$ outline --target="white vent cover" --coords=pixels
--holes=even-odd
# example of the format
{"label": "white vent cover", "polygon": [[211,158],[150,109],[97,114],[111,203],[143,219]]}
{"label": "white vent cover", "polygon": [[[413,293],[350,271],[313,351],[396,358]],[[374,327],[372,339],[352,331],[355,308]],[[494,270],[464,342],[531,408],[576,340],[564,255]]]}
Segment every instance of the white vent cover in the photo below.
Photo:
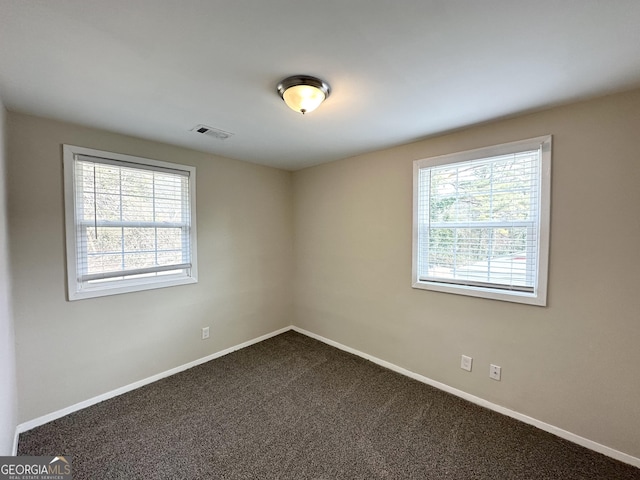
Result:
{"label": "white vent cover", "polygon": [[194,126],[190,131],[202,134],[207,135],[220,140],[224,140],[234,135],[233,133],[201,124]]}

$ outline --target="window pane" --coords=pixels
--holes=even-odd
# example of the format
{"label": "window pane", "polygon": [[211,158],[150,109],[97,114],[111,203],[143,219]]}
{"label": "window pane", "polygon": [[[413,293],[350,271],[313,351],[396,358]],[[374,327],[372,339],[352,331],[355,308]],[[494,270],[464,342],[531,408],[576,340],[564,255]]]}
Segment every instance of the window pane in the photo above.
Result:
{"label": "window pane", "polygon": [[140,197],[129,195],[122,195],[122,221],[149,222],[153,221],[153,198],[149,197]]}
{"label": "window pane", "polygon": [[[114,166],[101,164],[95,164],[95,192],[102,193],[120,194],[120,169]],[[91,171],[90,175],[93,174],[91,164],[87,164]]]}
{"label": "window pane", "polygon": [[123,228],[124,242],[124,249],[126,253],[144,252],[155,251],[155,228]]}
{"label": "window pane", "polygon": [[154,193],[153,190],[153,179],[154,173],[138,169],[133,169],[123,168],[121,171],[121,185],[123,194],[140,197],[152,197]]}
{"label": "window pane", "polygon": [[463,279],[480,282],[503,284],[527,285],[528,278],[526,274],[527,244],[527,229],[522,227],[508,228],[472,229],[461,228],[451,229],[431,229],[429,235],[428,266],[420,275],[448,279]]}
{"label": "window pane", "polygon": [[418,225],[417,271],[421,278],[447,279],[465,283],[527,286],[531,287],[535,283],[537,263],[536,254],[540,151],[527,151],[519,153],[421,168],[418,179],[417,221]]}
{"label": "window pane", "polygon": [[[80,160],[76,164],[76,218],[80,223],[77,237],[79,244],[78,259],[79,271],[91,275],[117,270],[122,271],[175,264],[190,263],[189,241],[189,181],[188,176],[141,168],[135,168],[97,161]],[[185,225],[180,228],[166,227],[167,223]]]}
{"label": "window pane", "polygon": [[[98,221],[117,221],[121,219],[121,198],[119,194],[98,193],[96,196],[96,213]],[[85,219],[92,221],[94,220],[94,212],[92,207],[91,207],[85,211]],[[87,194],[88,199],[92,199],[92,194]]]}
{"label": "window pane", "polygon": [[88,253],[119,253],[122,249],[122,229],[118,227],[99,227],[96,229],[90,226],[86,228],[87,249]]}
{"label": "window pane", "polygon": [[80,219],[87,221],[94,222],[95,218],[96,208],[96,198],[93,193],[93,191],[89,192],[84,192],[80,194],[81,196],[78,201],[79,207],[77,212]]}
{"label": "window pane", "polygon": [[187,166],[100,151],[64,144],[65,219],[67,236],[67,272],[69,300],[121,293],[197,282],[197,266],[192,260],[192,249],[195,245],[195,212],[190,203],[193,197],[189,190],[195,188],[195,168]]}
{"label": "window pane", "polygon": [[179,223],[183,221],[183,214],[182,203],[180,199],[173,199],[160,198],[156,199],[155,218],[156,222],[166,222]]}
{"label": "window pane", "polygon": [[182,252],[179,250],[172,251],[164,251],[158,253],[158,265],[170,265],[183,263],[182,258]]}
{"label": "window pane", "polygon": [[157,246],[158,250],[180,250],[182,247],[182,229],[178,228],[157,228],[157,240],[158,244]]}
{"label": "window pane", "polygon": [[124,255],[124,270],[130,270],[153,267],[155,264],[155,253],[128,253]]}
{"label": "window pane", "polygon": [[155,198],[161,198],[182,201],[182,192],[186,187],[186,178],[178,176],[165,174],[156,172],[154,178]]}
{"label": "window pane", "polygon": [[119,271],[122,269],[122,256],[119,252],[118,254],[90,254],[88,257],[88,274],[95,274]]}

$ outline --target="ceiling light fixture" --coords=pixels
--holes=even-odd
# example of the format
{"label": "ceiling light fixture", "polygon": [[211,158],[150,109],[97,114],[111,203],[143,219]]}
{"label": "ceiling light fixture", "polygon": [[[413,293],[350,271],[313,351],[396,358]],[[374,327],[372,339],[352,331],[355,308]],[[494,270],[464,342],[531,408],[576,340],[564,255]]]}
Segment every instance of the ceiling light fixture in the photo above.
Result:
{"label": "ceiling light fixture", "polygon": [[284,79],[277,85],[277,91],[286,104],[294,111],[304,114],[314,110],[330,95],[330,88],[329,84],[315,77],[303,75],[295,75]]}

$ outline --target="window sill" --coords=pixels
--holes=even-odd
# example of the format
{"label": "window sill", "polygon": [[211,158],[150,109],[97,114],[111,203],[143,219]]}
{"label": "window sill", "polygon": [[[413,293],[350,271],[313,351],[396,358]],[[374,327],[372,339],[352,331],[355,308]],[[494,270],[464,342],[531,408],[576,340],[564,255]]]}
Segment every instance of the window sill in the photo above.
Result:
{"label": "window sill", "polygon": [[79,291],[69,291],[68,299],[72,301],[107,296],[154,289],[197,283],[197,278],[184,276],[179,278],[166,278],[150,281],[148,280],[143,283],[132,281],[123,281],[115,283],[111,285],[102,285],[85,288]]}
{"label": "window sill", "polygon": [[532,293],[492,289],[493,288],[459,285],[449,285],[436,282],[416,281],[411,286],[416,289],[429,290],[446,293],[470,296],[488,299],[517,303],[539,306],[546,306],[546,292],[539,291]]}

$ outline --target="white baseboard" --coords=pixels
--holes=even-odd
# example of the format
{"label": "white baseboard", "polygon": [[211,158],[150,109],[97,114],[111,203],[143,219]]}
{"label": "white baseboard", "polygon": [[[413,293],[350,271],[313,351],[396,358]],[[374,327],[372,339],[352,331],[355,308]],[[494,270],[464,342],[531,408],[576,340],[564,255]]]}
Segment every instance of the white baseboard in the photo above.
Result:
{"label": "white baseboard", "polygon": [[564,439],[633,466],[640,468],[640,458],[635,457],[585,438],[560,428],[491,402],[471,394],[434,380],[357,350],[298,327],[292,326],[292,330],[320,341],[327,344],[370,361],[383,367],[439,389],[476,404],[536,427]]}
{"label": "white baseboard", "polygon": [[14,438],[12,450],[12,456],[16,456],[17,454],[18,444],[19,432],[17,427],[16,427],[14,435]]}
{"label": "white baseboard", "polygon": [[17,452],[19,434],[95,404],[136,389],[180,372],[262,341],[290,330],[294,331],[370,361],[383,367],[464,399],[478,405],[508,416],[582,446],[633,466],[640,468],[640,459],[598,443],[552,425],[499,405],[437,381],[403,368],[396,365],[295,326],[289,326],[253,339],[174,368],[105,393],[62,409],[20,424],[16,428],[13,450],[15,456]]}
{"label": "white baseboard", "polygon": [[19,434],[27,431],[90,406],[131,391],[159,380],[223,356],[262,341],[290,330],[290,326],[275,331],[253,339],[174,368],[116,389],[42,416],[20,424],[16,427],[16,437],[13,451],[17,451],[17,438]]}

